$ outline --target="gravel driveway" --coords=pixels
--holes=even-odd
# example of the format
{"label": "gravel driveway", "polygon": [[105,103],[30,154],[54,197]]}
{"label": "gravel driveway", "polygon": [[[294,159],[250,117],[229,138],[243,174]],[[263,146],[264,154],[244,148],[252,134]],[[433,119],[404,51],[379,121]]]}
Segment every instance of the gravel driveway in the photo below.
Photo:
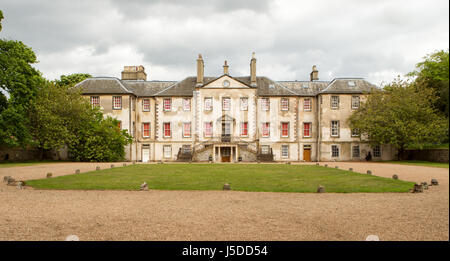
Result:
{"label": "gravel driveway", "polygon": [[[439,186],[434,186],[422,193],[354,193],[350,194],[330,193],[320,194],[217,191],[69,191],[18,189],[1,183],[0,191],[0,240],[65,240],[66,236],[74,234],[83,240],[265,240],[364,240],[369,235],[377,235],[382,240],[449,240],[449,170],[444,168],[424,167],[378,163],[328,162],[328,166],[344,169],[351,167],[356,171],[364,173],[369,169],[376,175],[387,177],[398,174],[400,179],[417,182],[428,181],[435,177],[439,182]],[[20,179],[32,179],[45,177],[46,172],[52,172],[54,176],[72,174],[78,168],[82,172],[94,170],[97,165],[103,168],[110,167],[111,163],[54,163],[34,166],[7,168],[0,168],[0,177],[7,175]],[[120,167],[122,163],[112,163]]]}

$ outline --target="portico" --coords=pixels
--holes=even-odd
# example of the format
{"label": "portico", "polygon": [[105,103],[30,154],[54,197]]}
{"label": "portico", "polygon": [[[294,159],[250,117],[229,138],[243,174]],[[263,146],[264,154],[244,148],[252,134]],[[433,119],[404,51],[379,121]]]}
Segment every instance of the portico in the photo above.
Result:
{"label": "portico", "polygon": [[213,157],[213,162],[231,162],[229,163],[237,162],[238,149],[238,145],[222,144],[215,144],[213,147],[214,156]]}

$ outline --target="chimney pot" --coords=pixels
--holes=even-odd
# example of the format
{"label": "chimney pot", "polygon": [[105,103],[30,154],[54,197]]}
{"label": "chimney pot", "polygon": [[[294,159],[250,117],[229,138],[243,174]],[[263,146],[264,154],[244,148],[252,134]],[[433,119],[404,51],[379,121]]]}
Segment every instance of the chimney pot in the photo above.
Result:
{"label": "chimney pot", "polygon": [[228,72],[229,65],[228,67],[227,62],[225,59],[223,67],[223,74],[228,75],[229,75],[229,70]]}

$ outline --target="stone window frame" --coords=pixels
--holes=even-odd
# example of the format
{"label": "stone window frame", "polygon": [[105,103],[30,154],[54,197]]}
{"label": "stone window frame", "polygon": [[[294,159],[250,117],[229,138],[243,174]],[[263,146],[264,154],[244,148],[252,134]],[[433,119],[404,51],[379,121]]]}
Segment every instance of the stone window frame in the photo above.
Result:
{"label": "stone window frame", "polygon": [[190,111],[191,109],[191,99],[189,98],[183,98],[183,111]]}
{"label": "stone window frame", "polygon": [[[150,122],[143,122],[142,125],[142,137],[145,138],[149,138],[151,134],[151,126]],[[148,134],[146,137],[145,133],[146,129],[145,126],[148,125]]]}
{"label": "stone window frame", "polygon": [[359,137],[360,136],[359,129],[357,128],[353,128],[351,131],[351,137]]}
{"label": "stone window frame", "polygon": [[[213,109],[213,98],[211,97],[205,97],[204,100],[204,111],[212,111]],[[210,103],[208,107],[207,101],[210,101]]]}
{"label": "stone window frame", "polygon": [[338,95],[332,95],[330,98],[330,105],[331,109],[339,109],[340,101],[340,99]]}
{"label": "stone window frame", "polygon": [[[338,120],[331,120],[330,125],[330,136],[333,137],[340,137],[340,121]],[[337,124],[336,129],[335,127],[337,134],[333,134],[333,130],[334,130],[333,126],[333,122],[336,122]]]}
{"label": "stone window frame", "polygon": [[[163,145],[163,157],[166,158],[172,158],[172,145]],[[166,155],[166,152],[170,152],[168,154],[170,155]],[[166,151],[166,148],[170,149]]]}
{"label": "stone window frame", "polygon": [[[352,95],[351,102],[351,109],[354,110],[358,109],[360,106],[360,96],[358,95]],[[357,98],[357,101],[354,99]],[[357,104],[357,106],[353,106],[355,105]]]}
{"label": "stone window frame", "polygon": [[90,96],[90,103],[92,107],[92,108],[100,106],[100,96]]}
{"label": "stone window frame", "polygon": [[[312,100],[311,98],[307,98],[303,100],[303,111],[312,111]],[[308,103],[308,107],[306,102],[307,100],[309,104]]]}
{"label": "stone window frame", "polygon": [[[335,144],[332,144],[331,147],[331,158],[339,158],[340,156],[340,149],[339,145]],[[337,150],[334,150],[335,149]]]}
{"label": "stone window frame", "polygon": [[[142,111],[145,112],[149,112],[150,110],[151,105],[150,100],[149,98],[145,98],[143,99],[142,100]],[[145,103],[148,102],[148,104]],[[149,106],[148,107],[148,108],[145,107]]]}
{"label": "stone window frame", "polygon": [[[172,136],[172,130],[171,126],[172,128],[171,122],[163,122],[163,137],[166,138],[171,138]],[[165,131],[167,131],[166,126],[169,126],[168,132],[169,130],[169,135],[166,135],[167,132]]]}
{"label": "stone window frame", "polygon": [[[246,137],[250,136],[248,134],[248,128],[249,130],[248,126],[249,128],[248,122],[241,122],[240,127],[240,136],[242,137]],[[245,135],[244,132],[242,131],[246,130],[246,131]],[[243,127],[246,125],[246,128]]]}
{"label": "stone window frame", "polygon": [[289,111],[289,99],[287,98],[281,98],[280,103],[281,111]]}
{"label": "stone window frame", "polygon": [[168,111],[172,111],[172,99],[170,98],[164,98],[163,101],[163,111],[168,112]]}
{"label": "stone window frame", "polygon": [[[207,122],[204,122],[204,136],[205,138],[209,138],[213,137],[213,122],[211,121]],[[207,124],[210,124],[210,134],[207,133]]]}
{"label": "stone window frame", "polygon": [[[281,145],[281,158],[289,158],[289,146],[288,144],[285,144]],[[283,150],[286,149],[286,151]],[[287,154],[284,154],[285,153]]]}
{"label": "stone window frame", "polygon": [[[182,133],[183,131],[183,138],[190,138],[192,134],[192,126],[191,122],[183,122],[182,126],[183,125]],[[189,130],[187,136],[186,133],[186,129],[187,131],[186,126],[189,125]]]}
{"label": "stone window frame", "polygon": [[[122,108],[122,96],[113,96],[112,99],[112,109],[115,110],[121,110]],[[120,103],[120,106],[115,106],[118,105],[119,105]]]}
{"label": "stone window frame", "polygon": [[372,150],[373,152],[373,157],[380,158],[382,155],[382,150],[380,145],[375,145],[377,146],[374,146]]}
{"label": "stone window frame", "polygon": [[[230,111],[231,107],[231,98],[229,97],[222,97],[222,111]],[[226,105],[225,107],[226,102],[224,101],[228,101],[227,107]]]}
{"label": "stone window frame", "polygon": [[[303,138],[311,138],[312,136],[312,122],[303,122],[303,128],[302,135],[303,133]],[[309,135],[307,135],[309,136],[305,135],[305,129],[306,131],[305,124],[309,124],[309,131],[308,129]]]}
{"label": "stone window frame", "polygon": [[[360,145],[352,145],[352,158],[360,158],[361,153],[360,152]],[[355,148],[357,148],[357,156],[355,153]]]}
{"label": "stone window frame", "polygon": [[[270,137],[270,122],[264,122],[262,123],[261,136],[265,138]],[[267,135],[264,134],[264,130],[267,130]]]}
{"label": "stone window frame", "polygon": [[270,111],[270,99],[268,98],[262,98],[260,99],[261,101],[261,110],[264,111]]}
{"label": "stone window frame", "polygon": [[[290,123],[288,122],[281,122],[281,138],[288,138],[290,133]],[[285,131],[288,133],[285,135],[283,135],[283,131]],[[286,123],[286,129],[283,129],[283,127]]]}
{"label": "stone window frame", "polygon": [[[241,97],[240,100],[240,110],[243,111],[248,111],[248,106],[249,108],[248,104],[249,98],[247,97]],[[243,101],[245,100],[246,102],[244,103]]]}

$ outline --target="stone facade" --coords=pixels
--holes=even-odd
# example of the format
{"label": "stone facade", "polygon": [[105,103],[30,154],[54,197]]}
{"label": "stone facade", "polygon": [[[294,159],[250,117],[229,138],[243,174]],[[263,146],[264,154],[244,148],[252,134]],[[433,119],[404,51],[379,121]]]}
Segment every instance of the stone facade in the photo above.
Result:
{"label": "stone facade", "polygon": [[[94,106],[100,106],[104,113],[121,121],[121,128],[128,130],[133,137],[133,143],[126,148],[126,160],[149,161],[178,161],[192,158],[193,161],[209,161],[211,155],[213,162],[257,161],[257,158],[278,161],[363,161],[370,151],[373,160],[387,160],[395,158],[395,150],[389,145],[381,145],[373,148],[369,146],[367,140],[349,127],[347,119],[376,87],[361,78],[337,78],[331,81],[318,81],[318,69],[314,66],[309,81],[274,81],[266,77],[256,76],[256,59],[253,54],[250,64],[250,76],[232,77],[229,73],[229,65],[225,62],[223,75],[216,77],[204,77],[204,62],[200,55],[197,60],[197,76],[191,76],[179,81],[147,81],[143,66],[126,66],[121,79],[110,77],[99,77],[87,79],[77,85]],[[188,153],[192,157],[185,157]]]}

